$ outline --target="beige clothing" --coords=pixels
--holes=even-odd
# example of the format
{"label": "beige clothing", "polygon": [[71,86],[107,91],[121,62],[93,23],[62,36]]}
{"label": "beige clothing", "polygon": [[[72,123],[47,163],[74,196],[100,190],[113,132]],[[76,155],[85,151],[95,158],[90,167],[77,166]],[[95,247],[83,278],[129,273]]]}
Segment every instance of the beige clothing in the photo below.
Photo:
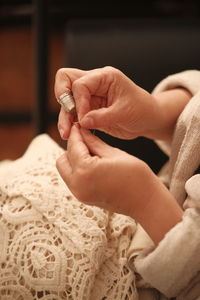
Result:
{"label": "beige clothing", "polygon": [[170,76],[165,79],[155,88],[154,93],[181,86],[186,88],[192,93],[193,97],[187,105],[178,120],[173,140],[172,145],[158,141],[157,142],[164,151],[171,156],[168,163],[161,172],[161,178],[167,185],[179,203],[185,210],[182,221],[166,234],[164,238],[156,248],[150,248],[141,252],[135,260],[135,268],[145,281],[149,283],[168,297],[177,297],[178,300],[195,300],[200,298],[200,175],[194,175],[195,171],[200,165],[200,72],[195,70],[190,70]]}
{"label": "beige clothing", "polygon": [[[131,218],[117,214],[112,214],[99,208],[85,205],[76,200],[61,179],[55,167],[55,161],[61,154],[63,150],[45,134],[35,138],[24,155],[19,159],[13,162],[4,162],[0,166],[0,299],[4,300],[8,297],[13,299],[32,300],[100,300],[104,299],[111,300],[165,300],[169,297],[175,297],[179,300],[196,300],[200,293],[200,184],[200,175],[193,176],[195,170],[199,165],[200,155],[197,150],[200,142],[199,124],[200,106],[200,71],[187,71],[167,78],[158,85],[154,92],[178,86],[184,86],[190,90],[194,96],[183,112],[179,119],[172,146],[157,142],[162,147],[167,151],[171,151],[169,163],[161,175],[162,179],[166,181],[179,203],[188,207],[185,211],[183,221],[178,224],[170,231],[156,248],[144,230],[138,225]],[[137,280],[138,274],[143,279]],[[188,194],[187,201],[185,190]]]}
{"label": "beige clothing", "polygon": [[27,300],[100,300],[104,299],[115,300],[138,300],[135,284],[135,274],[127,267],[128,252],[132,238],[136,230],[136,224],[133,219],[119,214],[112,214],[105,210],[80,203],[70,192],[59,175],[55,166],[56,159],[64,152],[48,135],[40,135],[34,139],[25,154],[17,161],[0,163],[0,299]]}

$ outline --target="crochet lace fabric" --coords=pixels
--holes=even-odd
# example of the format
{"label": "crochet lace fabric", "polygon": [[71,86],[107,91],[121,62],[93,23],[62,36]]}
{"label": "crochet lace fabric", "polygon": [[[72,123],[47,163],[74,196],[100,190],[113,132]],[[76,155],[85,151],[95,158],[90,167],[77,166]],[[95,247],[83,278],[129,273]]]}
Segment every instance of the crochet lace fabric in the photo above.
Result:
{"label": "crochet lace fabric", "polygon": [[34,139],[25,154],[17,160],[0,164],[0,300],[89,300],[134,300],[138,298],[134,282],[134,273],[128,268],[127,259],[127,253],[137,225],[131,218],[117,214],[112,214],[102,209],[82,204],[72,195],[60,177],[55,166],[56,159],[62,154],[63,150],[46,135],[40,135]]}

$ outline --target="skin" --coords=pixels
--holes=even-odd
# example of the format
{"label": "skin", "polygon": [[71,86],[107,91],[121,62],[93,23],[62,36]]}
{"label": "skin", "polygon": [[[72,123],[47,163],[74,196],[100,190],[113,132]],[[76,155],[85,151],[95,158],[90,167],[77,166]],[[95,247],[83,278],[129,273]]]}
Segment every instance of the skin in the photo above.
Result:
{"label": "skin", "polygon": [[[121,72],[111,67],[106,67],[89,71],[85,71],[74,69],[62,69],[56,74],[55,89],[56,97],[67,91],[72,90],[76,104],[77,116],[67,113],[61,109],[58,123],[58,127],[62,138],[68,139],[67,150],[57,161],[57,167],[63,179],[77,199],[84,203],[97,206],[115,212],[130,216],[140,223],[156,244],[163,238],[165,234],[181,220],[183,212],[174,198],[151,170],[147,164],[137,158],[106,144],[98,138],[90,133],[89,129],[98,129],[117,137],[125,139],[131,139],[140,136],[171,140],[176,120],[191,96],[189,92],[183,89],[179,88],[154,95],[150,94],[138,86]],[[72,125],[77,118],[80,125]]]}
{"label": "skin", "polygon": [[89,71],[84,71],[77,69],[68,68],[59,70],[56,75],[55,84],[55,96],[57,98],[66,91],[73,91],[73,95],[75,99],[77,115],[69,114],[63,109],[59,112],[58,129],[63,139],[68,139],[72,123],[78,119],[81,127],[88,129],[98,129],[121,139],[132,139],[141,136],[145,136],[154,139],[170,140],[172,136],[175,123],[180,113],[191,96],[187,90],[179,88],[171,90],[155,95],[149,93],[137,85],[120,71],[112,67],[104,67],[106,68],[96,69]]}

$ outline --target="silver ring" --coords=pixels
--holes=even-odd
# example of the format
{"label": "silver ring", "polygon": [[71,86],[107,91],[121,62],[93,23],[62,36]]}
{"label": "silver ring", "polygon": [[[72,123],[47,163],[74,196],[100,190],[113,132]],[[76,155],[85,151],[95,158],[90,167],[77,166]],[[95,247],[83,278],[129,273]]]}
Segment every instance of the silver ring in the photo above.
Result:
{"label": "silver ring", "polygon": [[73,112],[71,111],[75,110],[75,103],[74,98],[72,92],[68,92],[67,94],[66,92],[64,93],[63,94],[59,96],[57,100],[60,105],[68,112]]}

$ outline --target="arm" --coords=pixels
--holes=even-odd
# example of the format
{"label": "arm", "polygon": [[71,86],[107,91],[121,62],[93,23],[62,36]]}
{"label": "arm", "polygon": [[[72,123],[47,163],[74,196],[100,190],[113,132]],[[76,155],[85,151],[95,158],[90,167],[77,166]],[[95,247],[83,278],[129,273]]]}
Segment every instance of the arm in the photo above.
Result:
{"label": "arm", "polygon": [[[145,190],[146,196],[145,194],[142,202],[142,206],[138,206],[132,215],[132,217],[138,221],[144,229],[149,235],[156,245],[164,238],[165,234],[169,231],[178,223],[182,220],[183,211],[178,204],[176,200],[166,187],[159,181],[158,177],[154,175],[150,169],[146,171],[149,172],[149,184]],[[144,186],[143,178],[141,178],[141,187]]]}
{"label": "arm", "polygon": [[[192,98],[177,121],[173,145],[157,142],[167,153],[171,153],[172,158],[170,162],[169,168],[165,170],[166,174],[174,169],[173,175],[176,171],[176,174],[168,183],[180,203],[181,194],[187,193],[190,204],[192,203],[192,207],[185,206],[185,210],[181,221],[168,232],[157,247],[145,250],[134,260],[134,266],[143,279],[160,291],[169,298],[176,297],[186,299],[195,299],[200,293],[199,261],[200,245],[199,234],[200,236],[200,216],[198,207],[199,199],[199,195],[197,191],[199,184],[194,184],[193,179],[190,186],[184,184],[186,180],[194,173],[196,167],[191,163],[195,160],[198,166],[199,160],[198,150],[199,132],[199,127],[198,123],[200,96],[200,72],[195,70],[191,70],[169,76],[158,84],[153,93],[156,94],[173,89],[180,86],[188,90],[192,94]],[[195,155],[194,150],[189,151],[193,145],[197,150]],[[181,176],[183,168],[186,171],[185,176]],[[188,152],[189,156],[183,156]],[[179,176],[177,176],[177,170],[179,170]],[[181,180],[176,181],[177,177]],[[174,189],[178,189],[177,193]],[[183,195],[182,201],[185,199]],[[186,190],[184,192],[184,185]],[[178,160],[179,162],[174,165]]]}
{"label": "arm", "polygon": [[[78,119],[82,127],[88,129],[98,129],[116,137],[124,139],[132,139],[140,136],[144,136],[155,139],[159,139],[170,140],[173,132],[174,126],[179,115],[183,108],[189,100],[191,96],[187,89],[179,88],[155,94],[151,94],[140,87],[118,70],[111,67],[106,67],[89,71],[84,71],[76,69],[62,69],[57,72],[55,84],[55,94],[57,98],[63,93],[67,91],[72,90],[75,100]],[[68,139],[70,132],[71,126],[74,120],[74,116],[61,109],[59,117],[58,126],[62,138]]]}
{"label": "arm", "polygon": [[[166,216],[165,224],[168,224],[168,228],[159,229],[160,224],[164,225],[163,219],[159,216],[160,212],[157,210],[163,200],[153,197],[147,198],[148,200],[155,199],[155,203],[149,200],[149,212],[147,205],[143,212],[137,211],[137,219],[142,218],[142,214],[147,220],[152,214],[153,221],[143,220],[143,225],[149,233],[154,239],[156,243],[163,236],[165,232],[167,233],[160,243],[155,247],[144,251],[138,256],[134,262],[134,269],[142,276],[145,281],[160,291],[169,298],[179,296],[186,299],[196,298],[199,294],[200,278],[199,274],[200,232],[200,222],[199,209],[193,208],[186,209],[181,222],[178,221],[179,217],[176,217],[176,213],[181,208],[177,207],[173,208],[173,201],[168,192],[164,189],[164,195],[159,181],[157,192],[166,196],[165,200],[170,199],[172,206],[168,209],[168,201],[166,201],[166,207],[164,204],[162,214]],[[186,109],[193,112],[199,100],[199,93],[200,71],[192,70],[169,76],[160,83],[158,85],[153,92],[153,96],[163,93],[162,95],[167,95],[164,91],[168,92],[181,86],[190,92],[193,97]],[[58,162],[58,166],[63,176],[64,180],[68,181],[68,175],[66,173],[67,165],[64,165],[69,159],[64,155]],[[173,216],[175,211],[174,224],[177,222],[177,225],[173,226],[170,221],[167,215],[172,213]],[[142,170],[149,173],[149,169],[142,166]],[[143,190],[146,183],[145,179],[141,190]],[[134,174],[139,175],[134,166]],[[91,148],[91,143],[87,142],[88,148]],[[173,228],[167,232],[171,225]],[[120,178],[124,178],[124,173]],[[173,102],[174,97],[170,98]],[[90,185],[91,180],[87,181]],[[157,237],[153,234],[156,232]],[[174,117],[176,119],[176,113]],[[150,176],[153,181],[153,177]],[[158,205],[155,205],[156,201]]]}
{"label": "arm", "polygon": [[87,204],[101,207],[110,211],[127,215],[137,220],[144,228],[156,244],[160,241],[167,232],[181,220],[182,214],[182,210],[176,202],[174,198],[146,164],[142,161],[118,149],[111,147],[89,132],[85,130],[80,130],[77,126],[73,126],[71,132],[68,142],[68,150],[57,162],[57,167],[63,179],[75,196],[81,201]]}
{"label": "arm", "polygon": [[144,133],[144,136],[154,139],[166,140],[171,140],[174,130],[174,129],[177,119],[187,103],[188,103],[192,96],[192,95],[189,90],[179,87],[181,88],[174,88],[170,90],[168,90],[152,95],[154,98],[154,100],[157,104],[157,111],[159,115],[157,118],[158,119],[158,123],[156,127],[152,132],[148,132],[148,131]]}

